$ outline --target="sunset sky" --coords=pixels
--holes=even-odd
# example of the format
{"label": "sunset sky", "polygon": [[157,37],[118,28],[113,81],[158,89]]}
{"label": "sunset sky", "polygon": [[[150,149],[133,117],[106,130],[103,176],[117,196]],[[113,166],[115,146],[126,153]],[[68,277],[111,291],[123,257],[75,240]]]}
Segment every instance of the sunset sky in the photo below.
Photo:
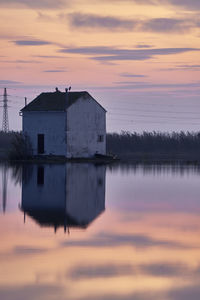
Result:
{"label": "sunset sky", "polygon": [[[107,131],[117,131],[126,130],[139,132],[146,130],[172,131],[189,130],[198,131],[200,127],[200,52],[200,0],[92,0],[0,0],[0,35],[1,39],[0,56],[1,71],[0,76],[0,82],[1,96],[3,92],[3,87],[7,87],[10,101],[9,114],[10,129],[21,129],[21,119],[18,112],[24,106],[24,96],[30,101],[41,92],[54,90],[57,85],[62,91],[65,87],[72,86],[72,91],[79,90],[86,90],[107,109]],[[2,109],[1,107],[0,120],[2,122]]]}

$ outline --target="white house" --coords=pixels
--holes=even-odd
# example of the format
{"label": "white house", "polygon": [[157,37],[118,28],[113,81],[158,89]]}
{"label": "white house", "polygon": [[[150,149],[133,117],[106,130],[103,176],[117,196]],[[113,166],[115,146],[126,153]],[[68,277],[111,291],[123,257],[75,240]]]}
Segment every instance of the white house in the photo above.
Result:
{"label": "white house", "polygon": [[106,151],[106,111],[87,91],[75,92],[69,92],[66,88],[66,92],[61,92],[56,88],[55,92],[42,93],[38,96],[21,110],[21,113],[23,121],[23,133],[29,140],[32,150],[32,155],[49,155],[64,156],[68,158],[91,157],[95,155],[96,153],[105,155]]}
{"label": "white house", "polygon": [[60,227],[76,227],[85,228],[101,214],[105,209],[105,175],[106,169],[105,165],[99,165],[83,163],[82,164],[74,163],[66,163],[68,164],[23,165],[22,196],[21,208],[24,212],[24,214],[29,216],[35,220],[40,226],[45,226],[57,228]]}

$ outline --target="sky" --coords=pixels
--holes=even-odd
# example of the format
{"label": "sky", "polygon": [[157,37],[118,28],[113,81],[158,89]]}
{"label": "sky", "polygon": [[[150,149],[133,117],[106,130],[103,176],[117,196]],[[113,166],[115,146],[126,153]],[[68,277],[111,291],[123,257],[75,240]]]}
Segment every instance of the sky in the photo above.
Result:
{"label": "sky", "polygon": [[[200,0],[56,0],[0,0],[0,98],[2,102],[4,89],[7,88],[9,105],[9,129],[14,130],[21,130],[21,118],[18,113],[24,105],[24,96],[31,102],[40,92],[54,91],[57,86],[61,91],[72,85],[72,91],[86,90],[107,109],[107,131],[113,132],[129,131],[133,132],[152,131],[199,131],[200,125],[200,31]],[[0,101],[0,120],[2,124],[3,107]]]}

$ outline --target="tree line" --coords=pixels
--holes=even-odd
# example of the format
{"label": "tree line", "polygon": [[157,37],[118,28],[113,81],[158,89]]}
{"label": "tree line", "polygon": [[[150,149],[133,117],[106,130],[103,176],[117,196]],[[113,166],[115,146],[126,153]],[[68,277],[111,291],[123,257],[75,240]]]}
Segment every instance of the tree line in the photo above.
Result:
{"label": "tree line", "polygon": [[[168,156],[173,155],[177,156],[186,155],[192,157],[200,157],[200,132],[174,132],[170,133],[156,132],[145,132],[141,133],[124,131],[120,133],[107,133],[106,139],[107,149],[107,154],[115,154],[120,157],[131,157],[139,155],[141,158],[141,155],[153,155],[154,157],[158,157],[163,155]],[[25,151],[24,148],[23,137],[21,133],[12,131],[7,133],[0,131],[0,153],[6,153],[12,149],[13,147],[19,151]]]}
{"label": "tree line", "polygon": [[200,132],[175,132],[169,133],[155,132],[147,132],[139,133],[133,132],[133,133],[125,131],[121,133],[107,133],[107,153],[114,153],[118,155],[140,153],[168,154],[179,153],[187,153],[200,154]]}

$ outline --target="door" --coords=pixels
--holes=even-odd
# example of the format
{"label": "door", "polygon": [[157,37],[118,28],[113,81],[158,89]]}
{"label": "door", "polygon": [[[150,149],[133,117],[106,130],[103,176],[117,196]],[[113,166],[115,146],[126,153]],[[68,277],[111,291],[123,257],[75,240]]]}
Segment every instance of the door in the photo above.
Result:
{"label": "door", "polygon": [[38,154],[43,154],[44,152],[44,134],[38,134]]}

